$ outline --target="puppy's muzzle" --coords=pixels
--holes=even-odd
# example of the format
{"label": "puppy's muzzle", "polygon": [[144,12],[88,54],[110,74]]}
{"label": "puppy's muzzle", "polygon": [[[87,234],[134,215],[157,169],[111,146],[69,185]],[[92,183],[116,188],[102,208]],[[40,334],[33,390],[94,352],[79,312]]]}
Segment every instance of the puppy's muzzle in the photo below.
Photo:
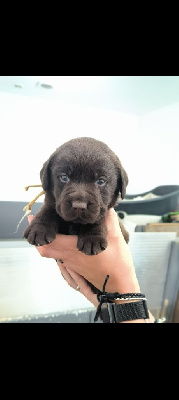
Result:
{"label": "puppy's muzzle", "polygon": [[56,208],[57,212],[64,220],[69,221],[76,223],[87,224],[92,224],[98,222],[101,211],[100,199],[97,192],[96,194],[94,190],[87,191],[84,187],[80,186],[80,191],[78,187],[75,189],[73,184],[73,188],[69,187],[68,190],[64,190],[59,198],[57,202]]}

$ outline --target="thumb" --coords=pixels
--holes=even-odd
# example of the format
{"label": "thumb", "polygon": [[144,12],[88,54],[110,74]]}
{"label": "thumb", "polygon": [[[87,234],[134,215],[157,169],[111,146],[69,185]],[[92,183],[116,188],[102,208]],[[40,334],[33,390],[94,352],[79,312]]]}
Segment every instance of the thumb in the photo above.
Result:
{"label": "thumb", "polygon": [[106,220],[107,229],[108,231],[108,235],[120,237],[118,236],[122,235],[122,234],[119,223],[119,218],[117,214],[114,209],[115,208],[111,208],[108,212]]}

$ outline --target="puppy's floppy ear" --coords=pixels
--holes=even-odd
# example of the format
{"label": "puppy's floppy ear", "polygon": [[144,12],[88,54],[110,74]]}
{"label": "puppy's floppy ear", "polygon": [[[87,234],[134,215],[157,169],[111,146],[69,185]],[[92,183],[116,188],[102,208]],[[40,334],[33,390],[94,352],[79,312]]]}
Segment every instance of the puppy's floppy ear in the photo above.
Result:
{"label": "puppy's floppy ear", "polygon": [[118,187],[120,191],[121,195],[121,198],[124,199],[126,192],[126,187],[128,183],[128,176],[126,172],[122,166],[120,168],[120,172],[118,182]]}
{"label": "puppy's floppy ear", "polygon": [[49,189],[50,185],[50,167],[51,161],[49,158],[43,165],[43,166],[40,172],[40,178],[42,183],[42,187],[45,191]]}
{"label": "puppy's floppy ear", "polygon": [[[119,192],[123,200],[126,192],[126,187],[128,183],[128,176],[126,172],[122,166],[121,164],[118,163],[117,171],[118,177],[117,183],[114,195],[110,204],[109,203],[109,208],[114,207],[116,203],[117,199],[118,201],[119,194]],[[118,166],[120,165],[120,167]]]}

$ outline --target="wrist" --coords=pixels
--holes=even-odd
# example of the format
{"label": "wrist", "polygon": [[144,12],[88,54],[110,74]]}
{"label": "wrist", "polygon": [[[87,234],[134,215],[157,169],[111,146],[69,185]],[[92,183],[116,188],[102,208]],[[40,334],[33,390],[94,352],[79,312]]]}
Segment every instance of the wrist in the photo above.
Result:
{"label": "wrist", "polygon": [[119,276],[113,276],[107,281],[106,288],[105,290],[108,292],[119,292],[120,294],[124,293],[138,293],[140,292],[140,288],[139,283],[137,279],[136,275],[133,275],[130,270],[130,273],[128,272]]}
{"label": "wrist", "polygon": [[[125,321],[149,319],[149,314],[145,295],[141,293],[127,293],[123,294],[116,292],[112,293],[104,291],[109,277],[107,274],[103,287],[103,291],[97,294],[97,298],[99,301],[99,303],[94,320],[94,323],[98,318],[100,316],[104,323],[116,323]],[[116,304],[115,300],[119,302],[121,303]],[[120,302],[123,301],[123,303]]]}

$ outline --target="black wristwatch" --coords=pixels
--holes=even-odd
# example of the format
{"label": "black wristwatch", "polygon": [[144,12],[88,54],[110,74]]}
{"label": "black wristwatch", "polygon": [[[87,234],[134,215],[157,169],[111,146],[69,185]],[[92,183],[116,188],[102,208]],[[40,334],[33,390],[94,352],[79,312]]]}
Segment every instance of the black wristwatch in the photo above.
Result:
{"label": "black wristwatch", "polygon": [[146,300],[140,300],[142,301],[133,302],[129,303],[119,304],[109,302],[101,304],[101,311],[100,316],[104,324],[105,323],[118,323],[118,322],[134,320],[139,319],[147,319],[149,318],[149,314]]}

